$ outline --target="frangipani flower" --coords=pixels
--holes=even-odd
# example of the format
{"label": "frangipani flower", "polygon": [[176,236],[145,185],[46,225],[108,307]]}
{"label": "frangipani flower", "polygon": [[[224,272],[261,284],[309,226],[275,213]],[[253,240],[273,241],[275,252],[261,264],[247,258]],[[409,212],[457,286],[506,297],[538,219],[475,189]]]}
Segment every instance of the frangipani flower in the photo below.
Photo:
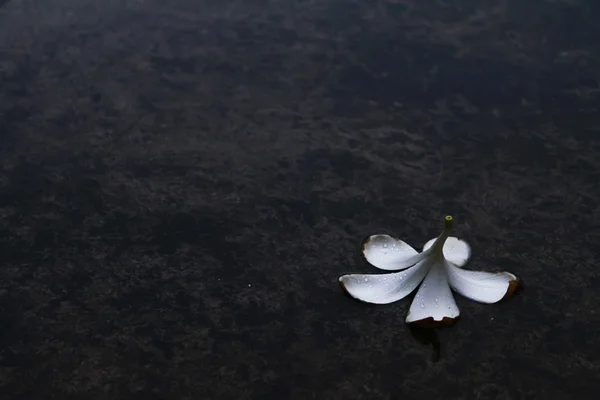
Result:
{"label": "frangipani flower", "polygon": [[453,224],[453,216],[446,216],[444,228],[440,236],[427,242],[420,253],[405,242],[387,235],[372,235],[363,242],[363,253],[367,261],[376,267],[385,270],[402,270],[398,272],[383,274],[352,274],[340,276],[339,281],[344,290],[353,297],[364,302],[378,304],[388,304],[404,298],[421,285],[410,307],[406,322],[428,327],[437,326],[452,325],[461,314],[452,295],[453,290],[470,299],[483,303],[495,303],[514,293],[518,286],[518,278],[509,272],[488,272],[467,270],[462,268],[469,261],[471,253],[470,246],[464,241],[450,235]]}

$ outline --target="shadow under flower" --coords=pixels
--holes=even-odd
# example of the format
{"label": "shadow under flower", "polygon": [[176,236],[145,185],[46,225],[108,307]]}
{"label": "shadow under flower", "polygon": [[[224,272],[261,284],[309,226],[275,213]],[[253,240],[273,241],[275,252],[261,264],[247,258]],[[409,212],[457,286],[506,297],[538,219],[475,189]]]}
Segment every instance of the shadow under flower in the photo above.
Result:
{"label": "shadow under flower", "polygon": [[432,362],[437,363],[441,358],[441,345],[437,331],[433,328],[427,328],[413,324],[408,324],[410,332],[414,339],[421,344],[426,345],[431,345],[433,350],[432,357]]}

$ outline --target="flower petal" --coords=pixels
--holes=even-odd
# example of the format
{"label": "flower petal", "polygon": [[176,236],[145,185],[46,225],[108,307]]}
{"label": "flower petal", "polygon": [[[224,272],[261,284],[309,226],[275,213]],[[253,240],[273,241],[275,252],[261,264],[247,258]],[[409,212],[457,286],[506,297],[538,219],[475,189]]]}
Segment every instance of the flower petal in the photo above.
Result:
{"label": "flower petal", "polygon": [[385,270],[399,270],[407,268],[415,264],[423,258],[420,253],[405,242],[399,239],[394,238],[388,235],[379,234],[368,237],[363,243],[362,248],[364,256],[369,263],[378,268]]}
{"label": "flower petal", "polygon": [[[456,237],[451,237],[447,238],[446,242],[444,243],[443,250],[444,257],[456,266],[461,267],[465,265],[469,261],[471,254],[471,249],[468,243]],[[423,252],[430,248],[433,244],[437,238],[433,238],[426,243],[423,247]]]}
{"label": "flower petal", "polygon": [[448,280],[444,266],[440,263],[437,263],[431,267],[425,279],[421,285],[410,307],[406,322],[415,324],[426,327],[447,326],[453,324],[460,314],[449,285]]}
{"label": "flower petal", "polygon": [[421,261],[412,267],[403,271],[384,274],[351,274],[340,276],[339,281],[343,289],[352,297],[367,303],[382,304],[392,303],[405,297],[415,289],[423,279],[429,270],[430,263],[429,258]]}
{"label": "flower petal", "polygon": [[508,272],[496,272],[498,273],[479,271],[466,270],[456,266],[451,263],[447,263],[446,268],[450,285],[457,292],[463,296],[478,302],[485,303],[494,303],[499,301],[505,297],[514,293],[518,285],[518,278],[514,275]]}

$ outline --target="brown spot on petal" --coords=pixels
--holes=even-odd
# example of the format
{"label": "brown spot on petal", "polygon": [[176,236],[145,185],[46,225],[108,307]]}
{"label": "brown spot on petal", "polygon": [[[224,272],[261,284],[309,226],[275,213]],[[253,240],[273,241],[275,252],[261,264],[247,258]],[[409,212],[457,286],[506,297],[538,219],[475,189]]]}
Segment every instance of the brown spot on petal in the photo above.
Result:
{"label": "brown spot on petal", "polygon": [[520,290],[522,285],[518,278],[510,281],[509,284],[507,291],[504,296],[501,300],[505,300],[510,298]]}
{"label": "brown spot on petal", "polygon": [[361,252],[364,254],[366,246],[371,240],[371,236],[367,236],[363,241],[361,245]]}
{"label": "brown spot on petal", "polygon": [[393,240],[394,241],[401,241],[401,239],[391,235],[380,233],[382,234],[374,234],[369,236],[364,239],[361,245],[361,250],[364,256],[365,248],[366,250],[366,245],[373,241],[377,240],[378,237],[382,236],[386,236]]}
{"label": "brown spot on petal", "polygon": [[343,291],[344,294],[350,297],[352,297],[347,290],[345,286],[343,281],[340,279],[338,279],[338,282]]}
{"label": "brown spot on petal", "polygon": [[445,317],[441,320],[437,321],[432,317],[427,318],[411,322],[408,324],[413,324],[423,328],[432,329],[432,328],[449,327],[455,324],[459,317],[453,318]]}

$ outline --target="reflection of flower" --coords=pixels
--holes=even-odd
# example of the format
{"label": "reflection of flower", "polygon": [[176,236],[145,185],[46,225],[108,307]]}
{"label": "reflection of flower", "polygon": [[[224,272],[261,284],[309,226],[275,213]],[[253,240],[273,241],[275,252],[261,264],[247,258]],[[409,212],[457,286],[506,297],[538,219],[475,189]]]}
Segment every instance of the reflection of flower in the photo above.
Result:
{"label": "reflection of flower", "polygon": [[455,237],[449,237],[453,223],[452,216],[446,216],[444,228],[440,236],[427,242],[420,253],[403,241],[387,235],[372,235],[363,243],[363,253],[367,261],[376,267],[385,270],[403,270],[399,272],[383,274],[354,274],[344,275],[339,278],[340,285],[353,297],[364,302],[379,304],[386,304],[402,299],[412,292],[423,281],[410,307],[406,322],[429,327],[449,325],[453,324],[460,314],[452,293],[451,289],[470,299],[484,303],[494,303],[514,293],[518,285],[517,276],[507,272],[497,273],[467,270],[462,268],[470,258],[471,250],[467,243]]}

